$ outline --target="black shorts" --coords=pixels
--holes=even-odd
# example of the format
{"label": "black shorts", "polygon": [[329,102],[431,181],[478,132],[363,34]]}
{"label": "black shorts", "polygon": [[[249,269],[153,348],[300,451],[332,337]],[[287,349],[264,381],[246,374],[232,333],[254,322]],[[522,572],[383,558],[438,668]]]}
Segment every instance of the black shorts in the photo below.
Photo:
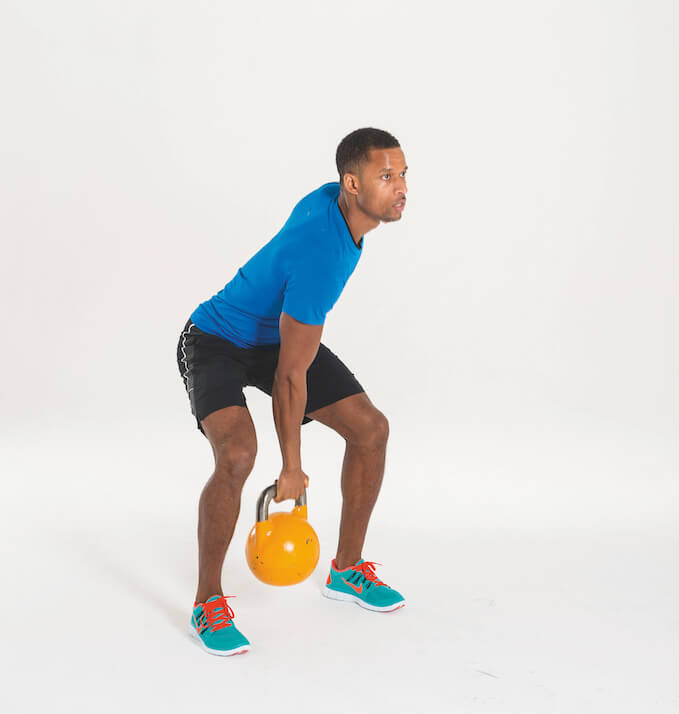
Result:
{"label": "black shorts", "polygon": [[[198,429],[204,434],[200,421],[213,411],[232,405],[246,406],[246,399],[242,388],[246,386],[254,386],[271,396],[273,389],[273,381],[280,349],[280,344],[243,348],[224,338],[201,331],[189,318],[181,333],[177,347],[177,360],[179,371],[189,398],[192,413],[196,419]],[[307,401],[302,424],[314,421],[306,414],[344,398],[365,391],[355,376],[339,358],[321,342],[317,353],[307,372]]]}

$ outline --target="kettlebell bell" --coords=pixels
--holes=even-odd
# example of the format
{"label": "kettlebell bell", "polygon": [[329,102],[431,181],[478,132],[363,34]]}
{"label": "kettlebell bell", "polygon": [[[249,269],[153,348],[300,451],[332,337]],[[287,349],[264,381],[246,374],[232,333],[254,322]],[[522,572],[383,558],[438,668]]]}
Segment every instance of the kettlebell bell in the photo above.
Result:
{"label": "kettlebell bell", "polygon": [[246,545],[246,559],[253,574],[261,581],[267,584],[281,586],[298,584],[308,578],[314,570],[319,560],[320,550],[318,538],[314,530],[307,520],[307,508],[306,489],[296,501],[293,510],[289,512],[276,512],[269,514],[269,503],[276,493],[278,486],[274,483],[263,490],[258,499],[256,511],[256,522],[249,534]]}

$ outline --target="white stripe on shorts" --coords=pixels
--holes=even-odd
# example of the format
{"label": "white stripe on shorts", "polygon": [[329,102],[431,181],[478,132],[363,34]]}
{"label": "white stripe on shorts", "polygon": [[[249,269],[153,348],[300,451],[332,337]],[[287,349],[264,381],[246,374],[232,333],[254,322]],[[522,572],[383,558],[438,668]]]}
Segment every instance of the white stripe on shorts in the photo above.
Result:
{"label": "white stripe on shorts", "polygon": [[185,369],[184,373],[182,376],[188,394],[194,387],[188,388],[188,374],[189,368],[186,360],[187,356],[185,350],[185,346],[186,336],[190,333],[191,329],[196,324],[192,323],[182,334],[182,342],[181,351],[183,356],[181,361],[184,363]]}

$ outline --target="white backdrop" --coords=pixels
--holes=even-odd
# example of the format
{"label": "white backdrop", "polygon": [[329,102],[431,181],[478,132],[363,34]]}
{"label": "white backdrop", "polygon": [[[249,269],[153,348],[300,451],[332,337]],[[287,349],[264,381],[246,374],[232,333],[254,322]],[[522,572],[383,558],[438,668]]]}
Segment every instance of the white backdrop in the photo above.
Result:
{"label": "white backdrop", "polygon": [[[383,128],[399,138],[409,166],[409,202],[401,220],[366,233],[362,258],[326,323],[322,340],[347,363],[391,424],[383,492],[374,513],[364,558],[385,562],[384,580],[408,584],[427,613],[427,598],[439,598],[443,616],[470,611],[423,586],[423,570],[458,594],[459,539],[507,545],[509,533],[531,532],[527,544],[559,532],[596,560],[596,537],[621,558],[620,577],[601,584],[602,602],[630,579],[646,589],[628,606],[654,613],[657,640],[626,644],[659,661],[623,693],[595,687],[581,671],[555,664],[551,688],[487,690],[484,660],[449,664],[464,684],[452,695],[440,678],[395,693],[395,703],[452,697],[466,711],[593,711],[645,704],[648,687],[657,694],[655,711],[669,711],[679,700],[664,674],[676,650],[676,576],[669,557],[676,545],[679,398],[678,269],[679,62],[675,2],[486,1],[462,4],[357,1],[237,4],[214,2],[3,2],[0,17],[0,174],[1,288],[5,326],[0,353],[4,547],[15,577],[2,597],[10,621],[19,596],[41,598],[59,582],[63,604],[93,592],[102,574],[74,555],[73,542],[140,565],[115,580],[123,593],[134,593],[126,607],[106,588],[106,607],[131,628],[117,653],[147,645],[138,601],[165,608],[172,623],[184,627],[194,595],[196,500],[213,464],[209,445],[196,428],[174,358],[179,333],[193,308],[222,288],[244,262],[279,230],[300,197],[337,176],[333,158],[340,138],[362,125]],[[303,466],[311,478],[310,510],[324,545],[318,583],[336,544],[342,442],[318,423],[303,427]],[[280,460],[269,397],[249,387],[245,392],[258,431],[258,462],[244,492],[242,514],[226,564],[244,594],[235,602],[245,614],[252,583],[240,556],[259,491],[277,476]],[[407,638],[388,648],[436,652],[436,662],[460,655],[451,626],[444,641],[426,639],[442,624],[417,620],[415,607],[393,616],[410,623]],[[97,658],[101,621],[92,614],[88,644],[68,651]],[[78,633],[77,608],[71,621],[47,627],[47,651],[68,627]],[[516,662],[516,642],[499,647],[507,667]],[[612,665],[610,674],[640,671],[633,659]],[[190,642],[163,645],[163,656],[189,649]],[[194,649],[190,667],[205,667],[208,656]],[[33,651],[17,623],[16,635],[27,658]],[[580,570],[567,578],[575,593],[583,590]],[[649,544],[628,562],[629,542]],[[64,712],[78,709],[73,691],[63,700]],[[151,531],[158,535],[146,556],[139,551]],[[166,584],[156,568],[167,548]],[[479,574],[468,553],[466,580]],[[468,585],[470,598],[496,602]],[[363,647],[386,634],[362,634]]]}

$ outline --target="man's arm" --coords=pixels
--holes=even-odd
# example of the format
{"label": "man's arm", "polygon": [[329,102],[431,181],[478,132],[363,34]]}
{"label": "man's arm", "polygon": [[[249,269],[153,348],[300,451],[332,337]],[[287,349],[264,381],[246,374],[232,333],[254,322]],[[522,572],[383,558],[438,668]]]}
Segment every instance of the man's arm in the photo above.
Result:
{"label": "man's arm", "polygon": [[281,342],[277,367],[274,376],[272,398],[274,420],[281,448],[283,464],[283,471],[301,472],[301,423],[303,419],[307,399],[306,378],[307,372],[319,349],[323,325],[311,325],[300,322],[283,311],[280,316],[279,329]]}

